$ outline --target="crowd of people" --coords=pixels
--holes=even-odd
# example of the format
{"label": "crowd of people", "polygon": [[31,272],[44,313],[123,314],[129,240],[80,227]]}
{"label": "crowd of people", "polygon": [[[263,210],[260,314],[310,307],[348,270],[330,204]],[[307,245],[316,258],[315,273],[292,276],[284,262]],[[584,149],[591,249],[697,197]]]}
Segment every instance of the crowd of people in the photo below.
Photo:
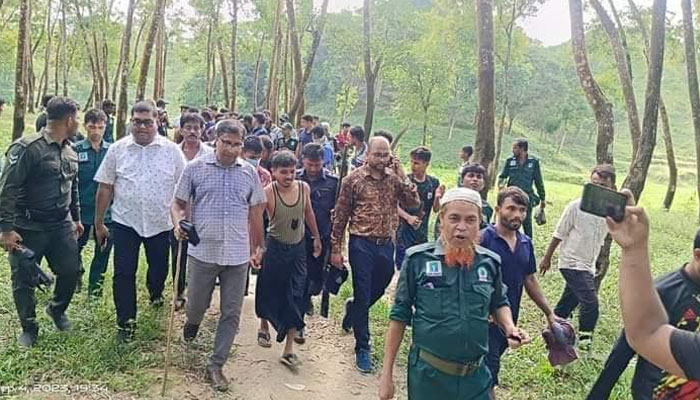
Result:
{"label": "crowd of people", "polygon": [[[87,279],[87,297],[100,297],[109,259],[113,253],[112,291],[117,323],[116,338],[121,344],[133,340],[138,321],[136,277],[142,245],[147,261],[146,284],[151,307],[161,307],[169,270],[172,277],[174,307],[186,313],[181,337],[188,343],[195,341],[215,288],[218,284],[221,312],[205,375],[215,389],[225,391],[230,386],[222,371],[234,342],[252,272],[255,276],[255,312],[260,321],[256,344],[271,348],[271,327],[276,341],[284,344],[280,362],[294,372],[302,366],[294,345],[305,345],[305,316],[315,313],[312,298],[322,292],[330,268],[352,273],[352,296],[344,306],[342,330],[355,336],[355,367],[364,374],[373,372],[368,310],[384,295],[396,272],[400,271],[386,335],[379,399],[388,399],[394,396],[393,370],[406,327],[411,325],[413,337],[408,364],[408,398],[493,399],[504,351],[529,344],[532,337],[518,326],[523,291],[536,303],[546,322],[545,336],[552,364],[563,363],[553,353],[564,350],[571,360],[590,349],[599,313],[595,262],[607,233],[622,247],[620,289],[625,329],[589,398],[605,399],[636,349],[645,359],[638,363],[632,390],[643,399],[662,392],[665,398],[698,398],[700,361],[700,317],[700,231],[696,238],[690,263],[656,283],[661,302],[650,279],[648,249],[648,219],[630,196],[626,215],[622,223],[581,212],[579,198],[566,205],[538,268],[544,277],[558,248],[558,267],[565,280],[564,294],[553,309],[539,285],[532,231],[533,209],[538,223],[544,221],[545,191],[539,159],[530,155],[528,141],[517,139],[500,175],[495,208],[480,195],[488,181],[485,168],[472,160],[472,146],[462,147],[456,188],[448,188],[428,172],[433,153],[423,145],[409,151],[410,173],[392,150],[392,133],[379,131],[369,138],[362,127],[343,122],[335,135],[317,116],[302,115],[298,131],[286,115],[273,122],[268,111],[243,116],[211,105],[201,110],[184,105],[172,124],[164,101],[140,101],[133,105],[126,135],[115,142],[114,103],[108,100],[84,113],[81,130],[76,102],[66,97],[46,98],[36,124],[37,133],[24,136],[9,147],[0,180],[0,243],[10,254],[13,296],[22,331],[18,344],[32,348],[38,341],[34,279],[19,258],[21,247],[31,248],[38,260],[45,258],[56,279],[53,298],[45,309],[59,331],[72,329],[66,311],[75,292],[81,291],[84,270],[81,253],[91,238],[96,244]],[[593,167],[589,182],[614,190],[616,173],[610,164]],[[578,331],[568,320],[578,306]],[[432,242],[429,230],[432,214],[437,214]]]}

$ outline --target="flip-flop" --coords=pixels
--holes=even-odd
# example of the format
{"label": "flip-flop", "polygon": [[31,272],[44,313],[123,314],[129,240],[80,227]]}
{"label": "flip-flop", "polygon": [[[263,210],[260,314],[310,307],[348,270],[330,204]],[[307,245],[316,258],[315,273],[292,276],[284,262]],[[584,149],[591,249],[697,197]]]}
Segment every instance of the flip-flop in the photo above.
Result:
{"label": "flip-flop", "polygon": [[296,355],[297,354],[291,353],[289,353],[284,355],[280,358],[280,362],[293,372],[297,372],[298,368],[301,364],[301,362]]}
{"label": "flip-flop", "polygon": [[270,336],[269,332],[263,331],[258,331],[257,341],[259,346],[266,348],[270,348],[271,347]]}

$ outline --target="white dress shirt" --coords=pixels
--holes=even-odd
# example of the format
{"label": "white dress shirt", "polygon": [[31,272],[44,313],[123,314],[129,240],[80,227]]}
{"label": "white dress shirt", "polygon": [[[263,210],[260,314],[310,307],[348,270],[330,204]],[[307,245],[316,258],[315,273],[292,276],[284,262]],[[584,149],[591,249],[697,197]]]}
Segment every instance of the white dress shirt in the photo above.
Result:
{"label": "white dress shirt", "polygon": [[170,210],[175,189],[186,163],[185,158],[178,145],[159,135],[148,146],[142,146],[134,142],[133,137],[129,135],[111,145],[94,179],[98,182],[114,186],[114,198],[112,208],[112,221],[132,228],[142,237],[151,237],[173,228],[170,216]]}

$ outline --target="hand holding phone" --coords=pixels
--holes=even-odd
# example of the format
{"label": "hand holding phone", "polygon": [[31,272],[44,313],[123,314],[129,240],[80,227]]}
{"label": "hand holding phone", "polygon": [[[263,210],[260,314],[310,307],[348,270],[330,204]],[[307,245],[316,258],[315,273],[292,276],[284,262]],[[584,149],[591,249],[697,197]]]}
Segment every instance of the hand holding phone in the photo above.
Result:
{"label": "hand holding phone", "polygon": [[580,205],[580,210],[604,218],[609,217],[618,222],[623,221],[625,214],[625,209],[627,205],[627,198],[624,194],[602,186],[591,183],[584,184],[583,194]]}

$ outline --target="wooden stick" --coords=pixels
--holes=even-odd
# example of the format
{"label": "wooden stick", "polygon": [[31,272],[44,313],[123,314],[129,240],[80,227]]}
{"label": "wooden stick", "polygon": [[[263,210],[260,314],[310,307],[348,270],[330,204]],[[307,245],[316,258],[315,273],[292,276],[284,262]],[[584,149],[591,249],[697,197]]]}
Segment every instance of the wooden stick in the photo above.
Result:
{"label": "wooden stick", "polygon": [[180,273],[181,273],[181,254],[183,246],[183,241],[178,239],[178,248],[176,258],[176,269],[173,281],[173,287],[172,300],[169,323],[167,334],[165,362],[164,368],[163,383],[161,394],[163,398],[165,395],[170,359],[170,349],[171,339],[174,322],[175,310],[177,298],[177,291]]}

